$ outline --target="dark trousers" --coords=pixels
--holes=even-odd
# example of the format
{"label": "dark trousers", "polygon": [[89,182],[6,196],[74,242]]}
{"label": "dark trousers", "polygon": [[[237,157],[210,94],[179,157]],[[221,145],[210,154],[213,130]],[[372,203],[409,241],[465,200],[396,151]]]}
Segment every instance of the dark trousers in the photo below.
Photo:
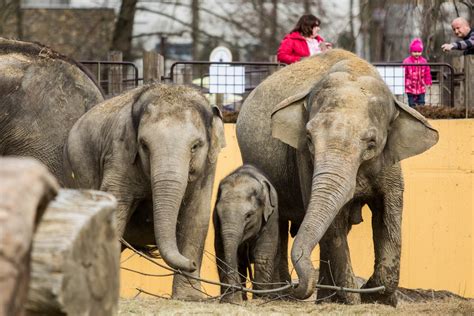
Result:
{"label": "dark trousers", "polygon": [[425,94],[419,94],[419,95],[407,93],[408,98],[408,102],[410,107],[414,107],[417,105],[425,105]]}

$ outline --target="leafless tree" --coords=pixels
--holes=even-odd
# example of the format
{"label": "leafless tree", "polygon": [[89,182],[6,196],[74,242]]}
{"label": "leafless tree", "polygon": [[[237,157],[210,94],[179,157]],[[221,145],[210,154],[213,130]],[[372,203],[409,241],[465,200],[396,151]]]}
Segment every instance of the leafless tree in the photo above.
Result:
{"label": "leafless tree", "polygon": [[21,0],[0,0],[0,36],[13,37],[20,39],[22,38],[22,19],[21,4]]}
{"label": "leafless tree", "polygon": [[[198,0],[179,1],[173,0],[157,0],[152,2],[155,6],[151,8],[150,1],[140,1],[137,10],[155,14],[164,19],[172,21],[181,26],[177,28],[182,32],[190,32],[193,45],[193,57],[203,56],[202,51],[219,43],[227,46],[237,53],[241,51],[247,55],[246,59],[257,60],[268,60],[268,56],[276,54],[279,43],[285,34],[289,32],[301,14],[314,9],[314,14],[326,20],[326,13],[323,9],[322,0],[306,0],[302,2],[296,1],[287,2],[276,0],[235,0],[218,7],[213,7],[217,2]],[[190,20],[169,13],[170,9],[175,7],[191,11]],[[161,5],[159,10],[155,8],[157,4]],[[219,27],[209,27],[209,25],[219,25]]]}
{"label": "leafless tree", "polygon": [[111,48],[111,50],[115,50],[122,51],[124,60],[132,60],[131,51],[132,53],[132,37],[136,8],[138,0],[122,0],[120,11],[115,26]]}
{"label": "leafless tree", "polygon": [[200,31],[200,11],[199,13],[200,1],[198,0],[192,0],[191,4],[192,20],[191,24],[192,24],[191,28],[192,42],[192,55],[194,60],[198,59],[199,53],[200,34],[199,29]]}

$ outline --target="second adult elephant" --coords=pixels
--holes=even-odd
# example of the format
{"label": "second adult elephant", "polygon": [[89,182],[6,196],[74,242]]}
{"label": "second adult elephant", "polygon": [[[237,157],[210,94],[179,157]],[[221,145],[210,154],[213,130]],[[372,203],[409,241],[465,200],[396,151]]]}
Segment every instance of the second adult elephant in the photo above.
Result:
{"label": "second adult elephant", "polygon": [[[175,85],[156,84],[140,87],[99,104],[79,119],[70,132],[65,150],[68,186],[97,189],[114,194],[118,202],[117,215],[119,236],[123,235],[130,219],[138,206],[148,208],[152,214],[156,245],[166,263],[172,267],[193,273],[198,277],[210,218],[210,200],[218,153],[225,144],[222,119],[219,110],[211,107],[203,95],[191,88]],[[200,288],[197,282],[176,274],[173,285],[173,297],[191,299],[201,297],[192,287]],[[149,225],[144,221],[143,228]]]}
{"label": "second adult elephant", "polygon": [[[350,52],[335,49],[283,68],[262,82],[245,101],[237,122],[237,135],[244,162],[255,165],[267,175],[278,192],[281,226],[288,220],[299,227],[291,252],[291,258],[299,277],[299,284],[292,294],[302,300],[313,293],[316,281],[310,256],[316,245],[320,245],[321,262],[331,261],[331,271],[327,264],[320,263],[319,281],[326,284],[334,280],[337,286],[358,287],[351,265],[347,237],[352,225],[361,222],[361,206],[368,204],[372,212],[372,224],[375,258],[374,271],[365,287],[386,286],[385,293],[363,294],[362,301],[396,305],[395,291],[398,285],[401,249],[401,223],[403,203],[403,181],[399,161],[427,150],[437,142],[438,134],[419,113],[396,100],[374,67]],[[334,299],[349,303],[360,303],[361,297],[357,294],[338,291]],[[318,298],[327,297],[327,291],[319,290]],[[285,228],[280,228],[281,236],[285,237]],[[288,244],[284,239],[282,245]]]}
{"label": "second adult elephant", "polygon": [[40,44],[11,40],[0,38],[0,155],[9,156],[31,156],[41,161],[58,180],[60,184],[64,184],[63,161],[63,147],[68,134],[74,123],[87,111],[98,103],[104,100],[102,92],[88,71],[79,63]]}

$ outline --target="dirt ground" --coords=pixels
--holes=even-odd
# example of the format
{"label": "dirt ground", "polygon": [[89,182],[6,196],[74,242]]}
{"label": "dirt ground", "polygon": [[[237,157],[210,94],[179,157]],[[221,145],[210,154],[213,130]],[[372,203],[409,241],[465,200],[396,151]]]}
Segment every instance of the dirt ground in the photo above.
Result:
{"label": "dirt ground", "polygon": [[340,315],[458,315],[474,315],[474,299],[469,300],[451,297],[447,298],[413,303],[413,302],[400,301],[397,308],[383,305],[373,304],[364,304],[351,306],[331,303],[316,304],[313,302],[293,302],[253,300],[246,302],[241,305],[221,304],[217,302],[205,302],[201,303],[193,302],[187,302],[149,297],[139,297],[132,299],[120,299],[119,315],[224,315],[228,316],[235,315],[305,315],[310,314],[317,315],[321,314]]}

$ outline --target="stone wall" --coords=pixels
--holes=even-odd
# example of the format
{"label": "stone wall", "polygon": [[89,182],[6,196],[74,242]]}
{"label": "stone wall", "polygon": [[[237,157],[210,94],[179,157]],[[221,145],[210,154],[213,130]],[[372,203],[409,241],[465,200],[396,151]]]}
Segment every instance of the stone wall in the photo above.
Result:
{"label": "stone wall", "polygon": [[[40,9],[26,8],[21,10],[22,28],[22,33],[21,40],[28,41],[36,41],[48,46],[61,53],[79,60],[106,59],[112,40],[114,25],[115,14],[113,9],[102,8],[86,9]],[[1,30],[0,36],[12,38],[19,38],[16,26],[17,15],[11,14]]]}

